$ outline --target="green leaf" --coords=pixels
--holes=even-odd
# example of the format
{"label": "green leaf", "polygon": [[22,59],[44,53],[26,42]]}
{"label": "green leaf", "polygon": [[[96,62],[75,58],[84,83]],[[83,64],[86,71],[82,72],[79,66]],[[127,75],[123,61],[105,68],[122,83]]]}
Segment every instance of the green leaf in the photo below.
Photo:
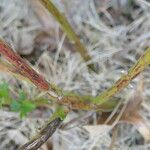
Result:
{"label": "green leaf", "polygon": [[35,106],[31,101],[26,101],[28,100],[24,101],[23,100],[21,107],[21,117],[25,117],[29,111],[30,112],[32,111],[36,108],[36,104]]}
{"label": "green leaf", "polygon": [[26,96],[24,91],[20,91],[19,94],[19,95],[18,99],[13,101],[10,106],[11,106],[11,110],[16,112],[20,112],[20,117],[22,118],[26,116],[28,112],[29,112],[33,111],[36,107],[36,105],[32,103],[32,101],[27,100]]}
{"label": "green leaf", "polygon": [[52,119],[59,117],[62,121],[63,120],[65,119],[67,114],[64,107],[62,106],[57,106],[56,112],[55,112],[51,118]]}
{"label": "green leaf", "polygon": [[9,88],[8,84],[4,82],[5,83],[0,84],[0,98],[4,98],[9,99]]}
{"label": "green leaf", "polygon": [[20,112],[20,117],[22,118],[26,116],[27,114],[28,113],[32,111],[36,108],[36,105],[31,102],[27,100],[20,101],[16,100],[14,100],[11,104],[10,106],[12,111],[16,112]]}

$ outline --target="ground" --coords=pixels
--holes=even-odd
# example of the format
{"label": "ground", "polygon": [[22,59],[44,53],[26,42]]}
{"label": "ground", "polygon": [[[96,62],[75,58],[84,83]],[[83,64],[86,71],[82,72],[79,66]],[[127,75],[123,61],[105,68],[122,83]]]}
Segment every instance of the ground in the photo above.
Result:
{"label": "ground", "polygon": [[[53,0],[54,3],[68,19],[73,28],[87,48],[88,52],[92,57],[92,61],[95,65],[97,73],[89,71],[73,44],[66,38],[66,34],[61,30],[56,20],[42,7],[38,1],[32,0],[0,0],[0,37],[4,39],[12,46],[12,48],[24,58],[50,82],[62,87],[64,90],[73,91],[80,94],[88,94],[95,96],[111,86],[121,75],[125,74],[128,70],[137,60],[143,53],[150,43],[150,2],[143,0],[131,0],[58,0]],[[127,123],[123,123],[119,125],[113,148],[111,148],[112,142],[114,138],[111,125],[99,125],[99,119],[102,115],[94,111],[72,111],[65,121],[66,123],[74,118],[78,118],[63,129],[58,129],[49,142],[40,149],[45,150],[51,149],[58,150],[105,150],[109,149],[124,150],[137,150],[150,149],[149,143],[144,142],[143,136],[137,131],[135,126]],[[0,114],[0,150],[14,150],[19,146],[23,144],[33,137],[41,126],[52,113],[54,105],[50,110],[43,108],[38,109],[28,115],[29,116],[21,121],[17,113],[11,112],[6,108],[1,109]],[[140,107],[139,112],[144,119],[149,123],[150,113],[150,105],[149,101],[150,95],[150,70],[148,67],[142,74],[132,81],[130,85],[113,98],[119,99],[125,103],[137,94],[137,87],[142,79],[144,87],[141,93],[143,102]],[[30,90],[32,86],[23,81],[19,81],[10,75],[0,73],[0,83],[4,80],[10,84],[12,92],[17,90],[15,88],[21,88],[25,90],[31,98],[38,94],[37,88]]]}

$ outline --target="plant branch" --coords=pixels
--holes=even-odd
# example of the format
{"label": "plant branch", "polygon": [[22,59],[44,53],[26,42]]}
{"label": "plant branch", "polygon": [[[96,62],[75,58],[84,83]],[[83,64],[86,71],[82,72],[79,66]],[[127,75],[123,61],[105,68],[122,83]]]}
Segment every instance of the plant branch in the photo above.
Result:
{"label": "plant branch", "polygon": [[[121,77],[112,87],[105,91],[101,94],[100,95],[95,97],[87,96],[81,96],[70,94],[70,93],[65,96],[60,102],[62,104],[67,104],[72,107],[78,109],[76,108],[83,109],[100,109],[105,108],[105,110],[109,109],[109,108],[112,109],[116,106],[117,102],[115,101],[107,101],[111,98],[117,93],[121,91],[123,89],[138,75],[149,65],[150,65],[150,48],[148,48],[145,52],[142,57],[140,57],[136,64],[130,69],[129,70],[127,74],[122,76]],[[107,105],[107,109],[106,108]]]}
{"label": "plant branch", "polygon": [[62,121],[60,118],[55,118],[55,119],[47,123],[45,126],[35,138],[30,141],[19,148],[18,150],[36,150],[44,144],[53,134],[60,125]]}
{"label": "plant branch", "polygon": [[133,67],[131,67],[126,75],[121,76],[121,78],[109,89],[105,91],[101,94],[93,99],[93,103],[98,104],[96,105],[100,105],[106,102],[113,96],[117,93],[121,91],[123,89],[137,76],[148,66],[150,65],[150,46],[139,59],[136,63],[136,64],[133,65]]}
{"label": "plant branch", "polygon": [[[12,72],[20,75],[18,76],[22,76],[28,79],[40,89],[45,91],[49,94],[50,98],[55,97],[55,102],[64,105],[66,105],[72,109],[82,109],[84,110],[99,109],[103,111],[111,111],[118,103],[118,101],[107,101],[111,98],[117,93],[121,91],[124,88],[141,72],[150,64],[150,48],[147,49],[144,54],[137,62],[128,72],[127,74],[122,76],[112,87],[105,91],[100,95],[96,97],[93,97],[88,95],[82,96],[75,94],[72,92],[65,92],[63,91],[58,87],[54,85],[50,84],[41,76],[34,70],[17,54],[5,43],[2,41],[0,41],[0,53],[14,66],[15,70],[15,71]],[[60,96],[60,93],[64,94]],[[12,70],[8,70],[11,71],[12,71]]]}
{"label": "plant branch", "polygon": [[53,115],[46,124],[43,128],[39,133],[38,135],[37,135],[31,140],[19,148],[18,150],[36,150],[44,144],[53,134],[60,125],[65,118],[68,112],[68,111],[61,106],[58,106],[55,113]]}
{"label": "plant branch", "polygon": [[[81,42],[79,38],[74,31],[70,24],[67,20],[65,16],[63,15],[62,14],[55,6],[51,1],[52,0],[40,0],[41,2],[53,16],[59,23],[61,26],[61,27],[65,33],[66,33],[68,37],[71,41],[72,42],[74,43],[76,47],[78,52],[79,52],[81,56],[84,60],[86,62],[91,60],[91,56],[89,55],[87,50],[86,48]],[[94,66],[93,64],[89,64],[88,67],[94,71],[96,70],[94,70]]]}
{"label": "plant branch", "polygon": [[[40,89],[44,91],[48,91],[48,93],[49,93],[51,97],[59,98],[59,89],[57,89],[53,86],[55,85],[50,84],[38,73],[25,62],[25,60],[24,60],[8,46],[5,42],[0,39],[0,54],[2,54],[13,66],[14,67],[12,71],[12,69],[7,69],[10,71],[11,71],[16,74],[19,74],[24,77],[28,79]],[[7,68],[9,67],[5,65]]]}

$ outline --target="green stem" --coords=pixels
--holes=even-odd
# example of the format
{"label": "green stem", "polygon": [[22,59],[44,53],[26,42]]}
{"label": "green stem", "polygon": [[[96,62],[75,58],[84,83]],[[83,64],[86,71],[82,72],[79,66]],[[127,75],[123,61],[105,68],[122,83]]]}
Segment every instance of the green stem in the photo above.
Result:
{"label": "green stem", "polygon": [[[56,20],[60,23],[61,27],[67,35],[68,37],[71,41],[72,42],[74,43],[76,47],[78,52],[79,52],[81,56],[86,62],[91,60],[91,56],[89,55],[87,50],[86,48],[81,42],[79,38],[76,33],[75,33],[73,29],[67,20],[65,16],[60,13],[60,12],[51,1],[52,0],[40,0],[41,2],[53,16]],[[94,69],[94,65],[93,64],[90,64],[87,66],[91,69],[95,71]]]}
{"label": "green stem", "polygon": [[148,48],[145,52],[143,56],[141,57],[140,58],[134,66],[130,68],[127,74],[122,76],[111,88],[105,91],[100,95],[94,98],[93,99],[93,103],[97,104],[98,105],[104,104],[105,103],[113,96],[117,93],[121,91],[123,89],[138,75],[149,65],[150,65],[150,48]]}
{"label": "green stem", "polygon": [[127,74],[122,76],[112,87],[105,91],[100,95],[96,97],[88,96],[89,95],[82,96],[75,94],[72,92],[63,92],[63,90],[56,86],[49,83],[41,76],[26,63],[20,56],[13,52],[13,51],[7,44],[0,40],[0,53],[5,56],[5,58],[13,64],[13,67],[11,68],[12,65],[6,65],[3,63],[4,67],[7,67],[3,69],[0,65],[0,69],[1,69],[7,72],[9,71],[13,73],[13,74],[17,74],[20,77],[26,78],[30,80],[30,82],[34,83],[40,89],[45,91],[49,95],[51,100],[53,100],[57,103],[64,105],[66,105],[73,109],[81,109],[85,110],[96,109],[101,109],[105,111],[107,110],[111,110],[115,107],[118,102],[116,101],[107,101],[111,98],[117,93],[121,91],[123,89],[141,72],[150,64],[150,48],[147,49],[144,54],[131,69],[130,68]]}

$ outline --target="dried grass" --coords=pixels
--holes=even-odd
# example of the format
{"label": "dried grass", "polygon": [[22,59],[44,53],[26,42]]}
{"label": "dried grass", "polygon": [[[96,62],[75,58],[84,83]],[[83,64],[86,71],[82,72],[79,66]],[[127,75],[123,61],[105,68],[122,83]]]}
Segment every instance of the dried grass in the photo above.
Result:
{"label": "dried grass", "polygon": [[[89,72],[85,64],[77,53],[72,52],[72,48],[65,43],[66,38],[65,34],[62,34],[58,25],[46,29],[49,34],[53,32],[45,43],[45,45],[40,43],[39,48],[36,48],[34,39],[39,33],[44,31],[42,22],[32,10],[32,8],[27,0],[22,1],[18,0],[9,0],[9,5],[7,0],[0,0],[0,36],[2,37],[8,42],[22,55],[32,62],[34,60],[36,66],[46,77],[50,81],[62,87],[66,90],[75,91],[82,94],[90,94],[94,96],[111,86],[119,77],[122,74],[136,61],[150,42],[150,3],[145,0],[136,0],[135,2],[138,8],[133,10],[131,14],[133,19],[130,21],[124,17],[121,13],[118,16],[112,15],[108,8],[115,6],[110,1],[99,5],[99,1],[95,0],[96,4],[95,6],[94,0],[70,0],[54,1],[57,6],[64,12],[83,41],[92,57],[92,62],[96,63],[98,74],[91,72]],[[86,118],[80,125],[69,130],[58,130],[52,138],[52,140],[54,150],[62,149],[73,150],[81,150],[85,149],[90,150],[95,149],[100,149],[104,150],[109,148],[111,141],[110,130],[102,126],[94,126],[99,133],[99,136],[94,136],[87,132],[82,126],[82,124],[86,124]],[[20,121],[17,114],[5,110],[1,110],[0,115],[0,149],[7,150],[16,149],[15,145],[20,145],[24,143],[34,134],[37,127],[37,119],[40,126],[43,121],[38,118],[30,118]],[[132,150],[148,150],[150,145],[142,142],[142,136],[136,131],[134,127],[124,124],[119,127],[118,135],[116,140],[114,149],[119,150],[125,150],[130,148]],[[150,113],[150,105],[149,101],[150,95],[150,76],[149,78],[150,69],[148,68],[144,73],[144,101],[142,104],[141,112],[142,116],[149,121]],[[133,93],[140,78],[136,78],[125,90],[115,97],[128,101],[129,98]],[[66,122],[72,118],[77,117],[80,115],[86,115],[87,112],[74,112],[67,117]],[[93,112],[91,124],[96,125],[97,123],[97,114]],[[14,79],[8,76],[1,74],[0,78],[12,82]],[[22,83],[27,93],[31,94],[26,83]],[[55,41],[53,49],[49,47],[49,41]],[[98,16],[98,11],[102,15]]]}

